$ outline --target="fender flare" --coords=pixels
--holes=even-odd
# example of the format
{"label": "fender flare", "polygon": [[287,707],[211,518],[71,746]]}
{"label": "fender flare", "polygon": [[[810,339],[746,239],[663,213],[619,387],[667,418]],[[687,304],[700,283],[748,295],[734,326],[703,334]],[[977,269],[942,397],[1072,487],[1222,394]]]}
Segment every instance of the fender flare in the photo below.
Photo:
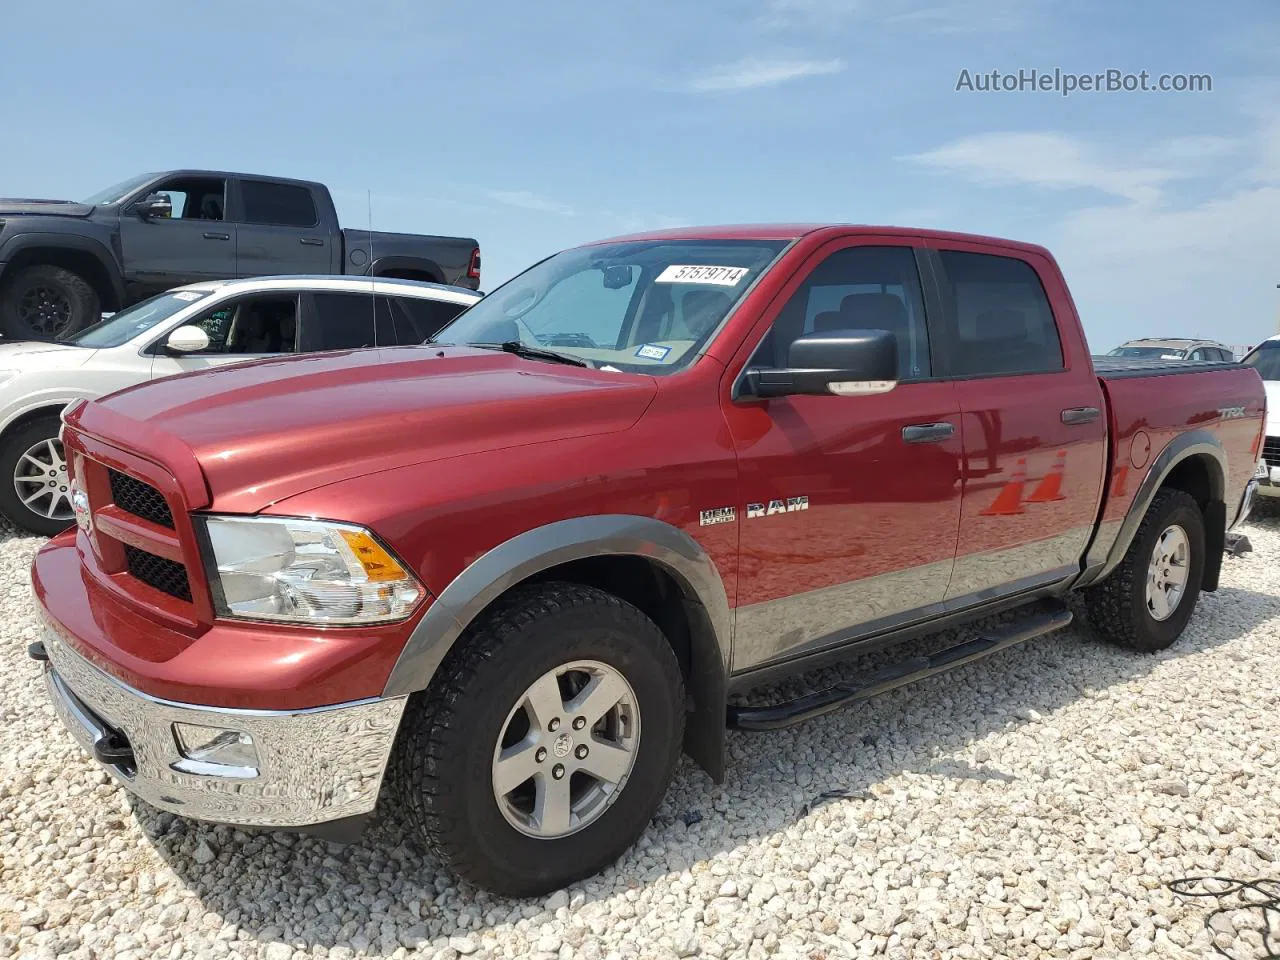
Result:
{"label": "fender flare", "polygon": [[[1110,574],[1122,561],[1158,491],[1176,467],[1192,457],[1204,457],[1210,465],[1207,471],[1209,479],[1209,508],[1205,514],[1208,554],[1206,558],[1205,583],[1216,587],[1218,570],[1221,563],[1221,548],[1225,530],[1225,490],[1228,473],[1227,453],[1215,435],[1203,430],[1193,430],[1179,435],[1169,442],[1154,459],[1109,547],[1098,538],[1088,552],[1088,565],[1081,585],[1097,582]],[[1223,530],[1216,530],[1215,519],[1223,519]]]}
{"label": "fender flare", "polygon": [[718,782],[724,775],[725,715],[729,669],[731,661],[733,620],[723,582],[713,560],[693,538],[679,528],[650,517],[617,514],[588,516],[562,520],[527,531],[485,552],[461,572],[436,598],[412,632],[392,670],[383,691],[383,697],[405,696],[427,688],[445,657],[470,624],[495,600],[511,587],[543,571],[570,561],[607,556],[638,556],[654,562],[671,575],[684,594],[685,608],[692,620],[689,690],[695,706],[686,726],[685,749]]}
{"label": "fender flare", "polygon": [[19,233],[0,250],[0,262],[8,262],[24,250],[36,247],[43,247],[88,253],[99,262],[107,276],[118,303],[127,303],[126,293],[121,266],[107,246],[97,239],[74,233],[42,232]]}
{"label": "fender flare", "polygon": [[389,271],[396,270],[413,270],[427,273],[438,279],[431,282],[446,283],[443,271],[435,261],[425,258],[405,256],[388,256],[375,259],[370,266],[369,275],[374,277],[383,276]]}

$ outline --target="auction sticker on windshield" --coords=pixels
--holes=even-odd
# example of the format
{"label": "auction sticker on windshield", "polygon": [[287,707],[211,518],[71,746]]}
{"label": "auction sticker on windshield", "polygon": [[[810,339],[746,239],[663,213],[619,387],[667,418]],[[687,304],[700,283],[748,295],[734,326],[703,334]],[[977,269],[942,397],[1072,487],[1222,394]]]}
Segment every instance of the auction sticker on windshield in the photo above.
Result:
{"label": "auction sticker on windshield", "polygon": [[689,283],[734,286],[749,272],[749,268],[703,265],[670,265],[654,280],[659,283]]}

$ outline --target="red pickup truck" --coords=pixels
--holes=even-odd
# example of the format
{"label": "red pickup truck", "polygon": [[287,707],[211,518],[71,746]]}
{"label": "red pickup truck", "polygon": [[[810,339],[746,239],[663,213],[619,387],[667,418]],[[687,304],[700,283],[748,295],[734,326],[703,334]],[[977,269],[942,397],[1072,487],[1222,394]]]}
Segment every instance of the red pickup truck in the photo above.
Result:
{"label": "red pickup truck", "polygon": [[[1229,531],[1247,515],[1259,460],[1266,401],[1257,371],[1234,364],[1091,360],[1069,291],[1052,256],[1041,247],[969,235],[851,226],[763,226],[658,232],[586,245],[549,257],[466,310],[429,345],[257,362],[150,383],[68,409],[63,421],[78,524],[38,551],[32,579],[48,631],[32,649],[67,728],[129,790],[157,807],[199,819],[351,837],[386,793],[396,793],[417,833],[465,878],[507,895],[545,892],[596,872],[619,857],[652,819],[683,749],[717,779],[724,775],[726,728],[760,730],[793,723],[1068,625],[1073,592],[1101,635],[1141,652],[1168,648],[1184,630],[1201,590],[1216,589]],[[1017,616],[954,647],[788,703],[753,706],[744,693],[770,679],[1015,607]]]}

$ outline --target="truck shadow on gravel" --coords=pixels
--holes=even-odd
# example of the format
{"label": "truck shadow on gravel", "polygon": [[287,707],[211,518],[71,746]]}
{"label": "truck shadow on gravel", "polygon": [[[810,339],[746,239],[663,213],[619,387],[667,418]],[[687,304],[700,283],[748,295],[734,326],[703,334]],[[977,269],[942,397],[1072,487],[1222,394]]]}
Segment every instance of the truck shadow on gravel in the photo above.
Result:
{"label": "truck shadow on gravel", "polygon": [[[1280,597],[1233,587],[1203,596],[1185,635],[1173,649],[1156,655],[1135,654],[1104,645],[1078,626],[788,730],[764,734],[731,733],[728,780],[718,787],[686,759],[661,808],[641,840],[615,866],[548,901],[508,901],[458,882],[432,855],[418,851],[395,809],[385,810],[360,843],[345,847],[287,834],[243,832],[179,819],[134,801],[137,818],[153,846],[189,886],[232,935],[309,950],[317,946],[389,952],[451,936],[477,936],[485,930],[529,918],[537,926],[555,921],[555,908],[617,896],[746,844],[774,837],[822,803],[856,803],[887,778],[903,774],[984,781],[985,789],[999,790],[1009,782],[1033,776],[1051,784],[1056,774],[1023,755],[1005,764],[979,741],[1024,725],[1053,724],[1052,713],[1082,700],[1108,697],[1108,689],[1146,677],[1167,662],[1202,654],[1240,639],[1264,621],[1280,617]],[[955,643],[955,631],[754,692],[751,701],[783,699],[874,668],[885,660]],[[1228,561],[1224,579],[1232,581],[1234,565],[1264,562],[1257,557]]]}

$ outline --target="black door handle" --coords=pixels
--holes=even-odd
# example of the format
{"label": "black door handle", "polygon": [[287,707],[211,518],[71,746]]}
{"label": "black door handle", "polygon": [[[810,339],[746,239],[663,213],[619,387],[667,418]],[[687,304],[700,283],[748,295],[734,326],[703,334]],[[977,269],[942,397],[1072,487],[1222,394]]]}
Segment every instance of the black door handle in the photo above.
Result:
{"label": "black door handle", "polygon": [[316,246],[324,246],[324,240],[313,238],[301,238],[299,242],[303,245]]}
{"label": "black door handle", "polygon": [[206,232],[202,236],[206,239],[215,240],[223,240],[225,241],[230,239],[230,235],[228,233]]}
{"label": "black door handle", "polygon": [[1061,410],[1061,421],[1067,425],[1076,425],[1092,423],[1100,417],[1100,410],[1095,407],[1080,407]]}
{"label": "black door handle", "polygon": [[902,439],[908,443],[924,443],[941,441],[953,436],[955,428],[953,424],[949,422],[930,423],[910,425],[902,428]]}

